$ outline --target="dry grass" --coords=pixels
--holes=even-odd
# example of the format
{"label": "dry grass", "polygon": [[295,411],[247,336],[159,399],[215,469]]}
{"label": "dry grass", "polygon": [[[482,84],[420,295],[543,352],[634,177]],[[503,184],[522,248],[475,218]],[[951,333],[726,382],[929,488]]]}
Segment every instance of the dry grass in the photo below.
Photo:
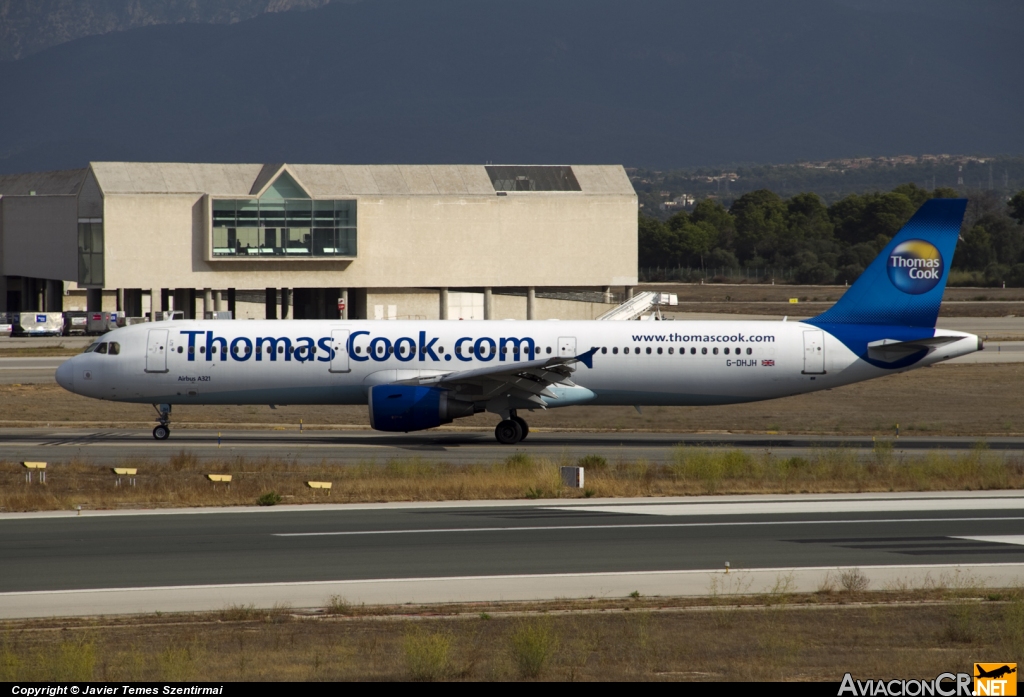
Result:
{"label": "dry grass", "polygon": [[[1024,434],[1024,426],[1017,415],[1024,413],[1024,390],[1013,388],[1024,383],[1024,364],[938,366],[826,391],[758,403],[712,407],[646,407],[641,416],[631,407],[568,407],[524,414],[533,429],[578,429],[587,431],[738,432],[893,435],[897,422],[903,435],[957,435],[976,436]],[[0,427],[51,425],[125,426],[151,428],[154,422],[152,406],[99,401],[68,393],[56,385],[0,385]],[[307,427],[322,428],[356,427],[369,428],[366,406],[292,406],[272,410],[265,406],[175,406],[173,428],[287,428],[297,430],[300,418]],[[454,427],[493,430],[497,417],[483,414],[457,421]],[[949,408],[950,395],[956,395],[956,409]]]}
{"label": "dry grass", "polygon": [[[485,465],[470,465],[413,459],[354,465],[323,462],[313,465],[282,461],[243,459],[204,462],[185,452],[163,461],[125,461],[120,465],[140,468],[136,486],[114,486],[115,478],[110,469],[77,461],[50,464],[45,485],[24,483],[24,470],[16,463],[0,461],[0,511],[90,509],[330,502],[363,502],[690,495],[815,492],[1002,490],[1024,488],[1024,460],[979,448],[966,453],[937,452],[914,456],[896,455],[888,443],[882,443],[866,457],[853,450],[825,450],[808,457],[776,457],[768,453],[680,447],[669,465],[655,465],[643,461],[609,462],[598,456],[587,456],[578,461],[553,461],[516,453],[502,462]],[[558,467],[579,462],[587,468],[587,488],[582,491],[562,486]],[[306,488],[305,481],[333,481],[332,494]],[[234,477],[230,484],[209,482],[206,473],[228,473]]]}
{"label": "dry grass", "polygon": [[[944,671],[969,671],[975,659],[1012,660],[1020,656],[1021,596],[1019,592],[987,592],[987,598],[965,598],[959,606],[948,589],[914,593],[834,594],[731,598],[728,606],[708,607],[706,599],[615,600],[429,607],[367,608],[352,618],[277,610],[102,619],[13,621],[0,623],[0,681],[96,680],[107,681],[346,680],[512,680],[837,680],[848,670],[861,679],[884,677],[931,678]],[[965,612],[976,632],[950,637],[950,623]]]}

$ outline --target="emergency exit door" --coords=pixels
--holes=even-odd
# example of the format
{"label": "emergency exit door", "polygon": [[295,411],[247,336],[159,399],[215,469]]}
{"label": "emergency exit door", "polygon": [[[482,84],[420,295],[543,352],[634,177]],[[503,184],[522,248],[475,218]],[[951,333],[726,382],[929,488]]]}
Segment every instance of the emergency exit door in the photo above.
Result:
{"label": "emergency exit door", "polygon": [[348,346],[350,330],[346,329],[336,329],[332,331],[332,350],[329,371],[333,373],[346,373],[351,371],[349,359]]}
{"label": "emergency exit door", "polygon": [[145,371],[152,373],[163,373],[168,372],[167,363],[167,346],[168,330],[149,330],[147,343],[146,366]]}
{"label": "emergency exit door", "polygon": [[804,331],[804,374],[821,374],[825,373],[824,339],[824,332],[820,330],[813,330],[809,331]]}
{"label": "emergency exit door", "polygon": [[576,356],[576,337],[560,337],[558,340],[558,353],[559,357],[572,357]]}

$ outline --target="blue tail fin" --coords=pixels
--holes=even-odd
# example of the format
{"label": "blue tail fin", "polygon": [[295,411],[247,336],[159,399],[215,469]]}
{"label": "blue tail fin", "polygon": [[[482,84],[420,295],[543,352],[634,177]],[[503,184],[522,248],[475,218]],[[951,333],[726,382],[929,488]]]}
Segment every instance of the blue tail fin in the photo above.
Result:
{"label": "blue tail fin", "polygon": [[810,320],[810,324],[860,324],[934,328],[967,204],[967,199],[932,199],[923,204],[886,247],[834,306],[822,314]]}

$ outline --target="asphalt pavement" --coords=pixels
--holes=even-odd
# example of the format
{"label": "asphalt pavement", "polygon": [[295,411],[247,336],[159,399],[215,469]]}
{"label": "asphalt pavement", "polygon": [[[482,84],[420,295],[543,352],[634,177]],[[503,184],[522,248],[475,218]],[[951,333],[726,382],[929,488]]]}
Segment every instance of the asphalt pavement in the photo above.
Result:
{"label": "asphalt pavement", "polygon": [[[173,429],[169,440],[156,441],[148,429],[130,429],[10,428],[0,429],[0,451],[7,460],[65,461],[75,459],[101,464],[143,459],[161,460],[185,450],[201,459],[252,458],[274,458],[314,464],[324,461],[352,464],[418,458],[457,463],[483,463],[501,461],[517,451],[538,457],[573,460],[596,453],[611,462],[644,460],[654,463],[671,462],[678,447],[719,447],[803,457],[825,449],[854,448],[868,453],[877,443],[872,436],[819,436],[610,432],[532,432],[527,439],[511,447],[498,444],[490,431],[435,430],[408,434],[395,434],[364,430],[299,430],[295,425],[286,430],[225,430]],[[897,454],[942,450],[967,451],[976,447],[980,439],[968,437],[916,436],[890,439]],[[989,450],[1017,454],[1024,452],[1024,437],[994,437],[983,439]]]}
{"label": "asphalt pavement", "polygon": [[355,602],[409,602],[609,595],[631,586],[655,594],[707,594],[711,577],[720,592],[756,592],[762,583],[785,576],[798,588],[822,584],[827,572],[857,567],[878,585],[895,577],[939,581],[943,574],[974,574],[972,583],[999,586],[1024,577],[1024,494],[1015,491],[986,493],[825,495],[354,505],[127,512],[0,514],[0,617],[171,609],[214,609],[258,595],[259,602],[323,604],[331,591],[339,589]]}

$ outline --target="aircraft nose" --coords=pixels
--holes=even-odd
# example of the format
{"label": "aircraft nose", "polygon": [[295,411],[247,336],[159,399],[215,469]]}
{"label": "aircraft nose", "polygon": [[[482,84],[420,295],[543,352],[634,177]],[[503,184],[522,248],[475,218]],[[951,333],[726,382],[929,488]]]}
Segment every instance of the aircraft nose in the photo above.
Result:
{"label": "aircraft nose", "polygon": [[74,392],[73,368],[72,364],[74,360],[73,358],[62,363],[57,369],[55,373],[55,377],[56,381],[60,386],[69,391]]}

